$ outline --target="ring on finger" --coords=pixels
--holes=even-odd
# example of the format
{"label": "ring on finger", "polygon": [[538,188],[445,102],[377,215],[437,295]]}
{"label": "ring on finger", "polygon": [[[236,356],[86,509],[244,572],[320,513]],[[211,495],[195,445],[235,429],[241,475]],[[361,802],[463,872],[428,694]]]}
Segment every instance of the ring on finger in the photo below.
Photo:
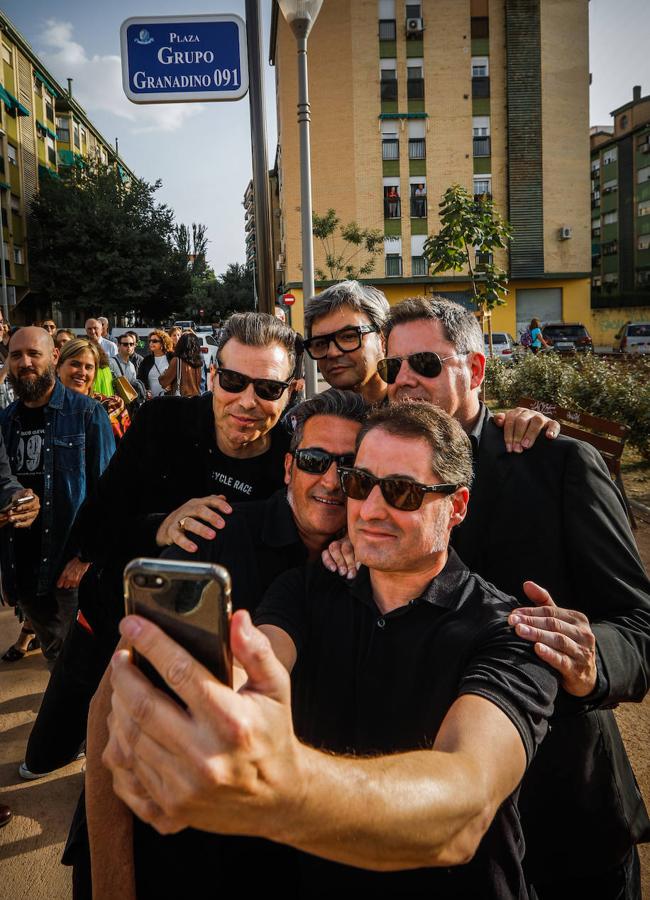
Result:
{"label": "ring on finger", "polygon": [[185,525],[187,517],[184,517],[179,520],[178,525],[181,531],[185,532]]}

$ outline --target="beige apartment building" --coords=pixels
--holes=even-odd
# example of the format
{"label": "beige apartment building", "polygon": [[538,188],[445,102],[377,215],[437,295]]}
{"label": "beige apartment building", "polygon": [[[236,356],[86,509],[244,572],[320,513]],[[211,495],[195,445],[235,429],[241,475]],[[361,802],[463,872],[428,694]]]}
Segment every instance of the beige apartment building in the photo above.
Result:
{"label": "beige apartment building", "polygon": [[[533,315],[547,321],[590,321],[590,265],[588,0],[424,0],[418,4],[395,0],[326,0],[309,39],[313,210],[321,215],[333,207],[342,221],[384,230],[384,249],[367,281],[383,289],[392,304],[412,294],[442,293],[470,305],[470,284],[461,273],[429,277],[422,249],[427,236],[439,230],[438,205],[446,187],[458,182],[477,195],[491,194],[501,214],[513,224],[514,236],[509,253],[499,261],[511,274],[507,304],[494,312],[493,327],[517,335]],[[271,61],[276,67],[278,142],[277,168],[280,214],[280,247],[277,256],[278,281],[295,295],[294,322],[298,328],[302,320],[299,149],[296,118],[297,70],[295,38],[274,4],[271,32]],[[316,268],[323,266],[322,250],[315,243]]]}

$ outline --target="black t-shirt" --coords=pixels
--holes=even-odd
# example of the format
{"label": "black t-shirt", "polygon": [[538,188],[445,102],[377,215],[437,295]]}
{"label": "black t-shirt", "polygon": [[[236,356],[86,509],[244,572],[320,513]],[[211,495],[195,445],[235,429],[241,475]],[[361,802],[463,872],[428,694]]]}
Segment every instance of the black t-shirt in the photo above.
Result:
{"label": "black t-shirt", "polygon": [[[15,418],[18,425],[10,458],[12,471],[23,487],[30,490],[43,501],[45,450],[45,430],[44,407],[28,408],[21,402],[16,409]],[[13,533],[15,553],[16,575],[19,592],[30,592],[35,585],[38,569],[42,536],[40,515],[30,527],[14,529]]]}
{"label": "black t-shirt", "polygon": [[270,447],[261,455],[244,459],[227,456],[217,447],[214,437],[209,448],[206,478],[206,494],[224,494],[230,504],[248,500],[263,500],[277,489],[282,482],[284,470],[284,457],[287,450],[288,438],[281,426],[276,426],[271,432]]}
{"label": "black t-shirt", "polygon": [[[467,693],[478,694],[498,706],[518,729],[529,763],[544,734],[557,688],[556,676],[510,628],[506,617],[518,603],[467,570],[452,550],[447,565],[419,599],[383,615],[374,603],[368,571],[363,567],[353,584],[315,564],[284,574],[272,585],[255,616],[256,624],[274,624],[290,634],[299,656],[292,675],[294,728],[301,740],[320,749],[341,754],[387,754],[431,747],[445,715],[458,697]],[[304,853],[297,853],[301,894],[321,895],[352,890],[396,895],[421,894],[438,897],[526,897],[521,865],[523,844],[514,795],[503,803],[471,863],[448,869],[430,868],[382,874],[335,863]]]}

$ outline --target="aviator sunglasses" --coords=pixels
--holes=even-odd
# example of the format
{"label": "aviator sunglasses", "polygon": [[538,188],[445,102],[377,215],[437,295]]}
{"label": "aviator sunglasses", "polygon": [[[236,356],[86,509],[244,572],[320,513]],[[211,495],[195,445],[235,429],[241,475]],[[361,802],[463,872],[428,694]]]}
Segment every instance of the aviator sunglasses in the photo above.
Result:
{"label": "aviator sunglasses", "polygon": [[445,361],[449,359],[464,355],[456,353],[442,358],[435,352],[424,351],[401,357],[393,357],[381,359],[377,364],[377,370],[382,380],[388,384],[393,384],[397,379],[403,360],[407,360],[410,366],[417,374],[427,378],[434,378],[440,375]]}
{"label": "aviator sunglasses", "polygon": [[293,452],[297,467],[301,470],[311,474],[323,474],[327,472],[331,466],[332,462],[336,462],[337,467],[344,466],[350,466],[354,463],[355,453],[332,454],[321,448],[316,447],[312,448],[300,448]]}
{"label": "aviator sunglasses", "polygon": [[225,391],[231,393],[241,393],[252,383],[256,395],[263,400],[273,401],[278,400],[284,391],[293,383],[293,379],[286,381],[278,381],[270,379],[253,378],[230,369],[218,368],[216,372],[220,386]]}
{"label": "aviator sunglasses", "polygon": [[365,471],[355,468],[340,467],[339,472],[342,490],[345,496],[354,500],[365,501],[375,486],[379,485],[383,497],[390,506],[400,511],[414,511],[420,508],[426,493],[452,494],[458,489],[458,485],[446,483],[431,485],[427,485],[411,481],[405,478],[379,478]]}

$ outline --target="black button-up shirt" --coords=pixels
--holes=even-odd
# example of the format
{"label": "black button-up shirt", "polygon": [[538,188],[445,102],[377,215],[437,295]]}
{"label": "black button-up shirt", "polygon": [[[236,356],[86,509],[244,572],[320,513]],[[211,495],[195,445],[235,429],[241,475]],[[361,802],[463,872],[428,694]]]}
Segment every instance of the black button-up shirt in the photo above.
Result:
{"label": "black button-up shirt", "polygon": [[[518,603],[476,576],[472,575],[452,550],[446,566],[416,600],[383,614],[374,603],[368,570],[364,568],[352,584],[314,564],[276,580],[255,616],[256,624],[273,624],[288,632],[297,648],[298,660],[292,676],[294,719],[297,736],[314,747],[341,754],[387,754],[431,747],[445,715],[459,695],[476,693],[498,706],[518,729],[529,762],[544,734],[557,688],[556,676],[535,655],[531,646],[517,637],[507,623],[507,615]],[[377,873],[329,862],[307,854],[298,854],[303,892],[315,893],[354,889],[402,894],[425,893],[438,897],[526,897],[521,868],[523,844],[513,797],[504,802],[471,864],[451,869],[421,869],[407,872]]]}

